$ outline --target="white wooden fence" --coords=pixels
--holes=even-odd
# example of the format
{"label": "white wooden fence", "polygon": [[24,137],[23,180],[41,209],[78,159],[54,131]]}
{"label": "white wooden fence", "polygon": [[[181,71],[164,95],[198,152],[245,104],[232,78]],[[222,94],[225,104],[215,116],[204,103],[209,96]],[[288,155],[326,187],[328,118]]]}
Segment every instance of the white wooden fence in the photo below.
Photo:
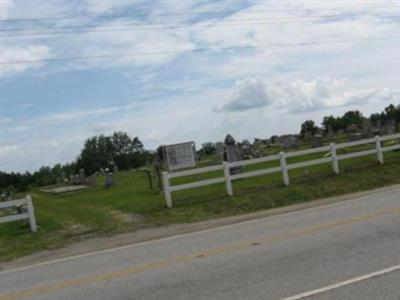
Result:
{"label": "white wooden fence", "polygon": [[[339,162],[343,160],[361,157],[371,155],[377,155],[377,159],[380,164],[384,164],[384,152],[392,151],[400,149],[400,144],[384,147],[382,142],[390,140],[400,139],[400,134],[378,137],[340,144],[331,144],[328,146],[292,152],[281,152],[278,154],[255,159],[232,162],[225,162],[221,164],[213,166],[182,171],[170,173],[166,172],[163,173],[164,194],[167,208],[173,208],[172,197],[172,192],[215,184],[225,182],[227,196],[233,196],[233,190],[232,181],[240,179],[281,172],[284,183],[287,187],[290,183],[289,171],[295,169],[327,163],[331,163],[334,174],[340,174],[340,169]],[[224,176],[195,182],[172,186],[169,179],[223,170]],[[257,170],[234,175],[230,175],[230,168],[262,163],[271,161],[280,161],[280,166]],[[298,157],[318,153],[328,153],[323,158],[290,164],[287,163],[287,158]],[[336,150],[364,145],[373,144],[375,149],[359,151],[338,155]]]}
{"label": "white wooden fence", "polygon": [[27,208],[27,212],[22,213],[13,215],[3,216],[5,217],[0,217],[0,224],[3,223],[7,223],[9,222],[21,220],[28,219],[30,224],[31,230],[33,232],[37,232],[37,228],[33,205],[31,196],[27,195],[24,199],[8,201],[4,202],[0,202],[0,209],[3,209],[12,207],[16,207],[25,206],[25,204]]}

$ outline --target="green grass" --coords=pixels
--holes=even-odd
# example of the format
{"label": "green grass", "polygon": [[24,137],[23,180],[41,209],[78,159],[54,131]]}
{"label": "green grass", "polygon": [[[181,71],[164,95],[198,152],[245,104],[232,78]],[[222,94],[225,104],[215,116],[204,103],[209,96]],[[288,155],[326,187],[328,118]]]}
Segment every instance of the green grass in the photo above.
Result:
{"label": "green grass", "polygon": [[[122,172],[116,175],[116,186],[110,189],[106,189],[100,185],[89,190],[74,193],[59,195],[47,194],[37,190],[31,191],[33,198],[40,232],[35,234],[29,233],[29,226],[22,221],[0,225],[0,262],[42,250],[57,248],[69,243],[95,236],[105,236],[125,232],[131,232],[145,227],[198,221],[267,209],[309,201],[320,198],[371,189],[392,184],[400,183],[400,152],[385,153],[385,165],[377,165],[376,155],[341,162],[341,175],[334,176],[330,164],[314,166],[290,171],[291,185],[284,188],[280,173],[240,180],[234,182],[235,197],[226,197],[224,183],[173,193],[174,209],[165,209],[163,195],[149,190],[146,173],[138,171]],[[222,176],[222,171],[174,179],[173,184],[177,184],[215,177]],[[246,171],[278,165],[277,161],[245,167]],[[322,157],[323,153],[289,159],[291,162],[303,161]],[[203,166],[215,163],[215,159],[211,158],[202,163]],[[364,147],[356,147],[357,151],[367,149]]]}

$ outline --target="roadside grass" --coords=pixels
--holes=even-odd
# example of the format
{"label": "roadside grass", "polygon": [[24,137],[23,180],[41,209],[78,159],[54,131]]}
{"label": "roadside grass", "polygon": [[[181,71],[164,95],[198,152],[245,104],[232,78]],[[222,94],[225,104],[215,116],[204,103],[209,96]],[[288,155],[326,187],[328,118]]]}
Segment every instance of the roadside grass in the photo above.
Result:
{"label": "roadside grass", "polygon": [[[106,236],[118,233],[135,231],[141,228],[199,221],[268,209],[309,201],[321,198],[366,190],[394,184],[400,183],[400,152],[385,153],[385,165],[378,165],[376,155],[356,159],[340,161],[341,175],[335,176],[330,163],[290,171],[291,185],[284,188],[280,173],[273,174],[235,181],[233,185],[235,193],[235,197],[226,197],[224,183],[173,193],[174,209],[165,209],[163,194],[149,190],[146,173],[139,171],[119,172],[116,176],[116,185],[110,189],[106,189],[102,186],[83,191],[58,195],[50,194],[34,190],[30,192],[33,198],[40,232],[34,234],[30,233],[28,225],[21,221],[0,225],[0,261],[4,261],[43,250],[49,250],[61,247],[71,242],[98,236]],[[174,179],[173,185],[214,177],[222,176],[222,171]],[[280,165],[277,161],[245,167],[245,171]],[[301,157],[291,158],[289,162],[295,162],[319,158],[325,154],[321,153]],[[209,158],[202,165],[215,164],[215,159]],[[367,149],[369,145],[352,149],[358,151]]]}

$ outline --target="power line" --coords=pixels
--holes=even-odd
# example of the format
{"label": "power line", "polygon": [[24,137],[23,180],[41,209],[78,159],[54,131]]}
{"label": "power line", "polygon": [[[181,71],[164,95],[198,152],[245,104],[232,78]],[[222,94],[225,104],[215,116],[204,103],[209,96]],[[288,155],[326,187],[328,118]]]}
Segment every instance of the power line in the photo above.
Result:
{"label": "power line", "polygon": [[[321,3],[321,0],[216,0],[213,4],[217,3],[218,4],[228,3],[245,4],[271,3],[294,3],[298,4],[307,3]],[[131,0],[92,0],[91,3],[126,3],[134,5],[153,4],[145,1],[141,2],[134,2]],[[211,3],[208,1],[184,0],[161,0],[156,2],[156,4],[173,3],[180,3],[185,2],[194,4],[199,5],[207,5]],[[324,3],[356,3],[360,4],[369,3],[382,3],[382,0],[361,0],[357,1],[351,0],[325,0]],[[49,3],[66,3],[70,1],[65,0],[18,0],[18,2]],[[82,4],[87,4],[86,2]],[[4,0],[0,1],[3,2]]]}
{"label": "power line", "polygon": [[110,54],[86,56],[64,57],[43,59],[31,60],[21,60],[17,61],[1,62],[0,65],[6,65],[23,64],[47,62],[49,63],[61,61],[84,60],[101,59],[117,57],[142,56],[153,55],[165,55],[186,53],[207,52],[216,52],[240,50],[263,48],[282,48],[287,47],[310,46],[326,44],[335,44],[357,42],[396,39],[400,38],[400,36],[388,36],[384,37],[364,38],[352,39],[334,40],[314,42],[310,41],[306,42],[276,44],[253,45],[241,46],[223,47],[214,49],[210,48],[202,48],[186,49],[165,51],[143,52],[128,53]]}
{"label": "power line", "polygon": [[[268,20],[275,21],[284,20],[290,20],[288,21],[297,20],[309,19],[322,18],[350,18],[361,17],[365,15],[377,17],[382,18],[391,18],[400,17],[400,15],[377,14],[373,13],[366,13],[363,15],[358,14],[351,12],[353,13],[348,13],[325,15],[303,16],[284,17],[280,17],[272,18],[268,17]],[[71,30],[80,29],[95,28],[99,28],[99,24],[85,24],[87,25],[67,26],[56,26],[40,28],[28,28],[30,29],[22,28],[6,28],[0,31],[1,32],[18,32],[22,31],[43,30]],[[151,26],[172,26],[187,25],[199,25],[200,22],[204,22],[217,21],[214,19],[209,20],[201,20],[196,23],[185,23],[183,22],[174,24],[164,23],[155,23],[139,24],[138,22],[132,23],[126,23],[122,25],[126,26],[133,25],[140,27]],[[246,21],[263,21],[267,19],[264,16],[261,20],[260,18],[252,19],[248,18],[244,19],[226,20],[222,19],[216,20],[220,22],[227,21],[234,23]],[[122,26],[120,25],[101,27],[101,29],[113,28],[117,27],[119,28]]]}
{"label": "power line", "polygon": [[[100,19],[104,20],[111,19],[124,18],[147,17],[177,16],[185,16],[194,17],[212,15],[221,15],[226,14],[226,15],[243,12],[256,13],[265,13],[288,12],[312,12],[317,11],[317,12],[333,10],[331,9],[309,9],[311,8],[281,9],[254,10],[250,7],[246,7],[235,10],[226,10],[212,11],[189,13],[181,13],[177,12],[173,13],[161,13],[155,14],[151,12],[141,13],[124,14],[110,15],[105,15],[101,16],[97,15],[88,16],[60,17],[51,17],[29,18],[0,19],[0,22],[29,22],[52,21],[65,21],[83,19],[87,20]],[[358,13],[367,11],[371,9],[382,9],[373,5],[373,7],[363,6],[362,8],[358,7],[352,7],[336,8],[334,11],[336,12],[341,9],[360,9],[357,11],[352,11],[352,13]],[[390,6],[393,8],[394,5]],[[400,7],[400,5],[396,7]]]}
{"label": "power line", "polygon": [[[221,0],[213,3],[205,2],[203,3],[194,1],[193,4],[197,5],[201,5],[230,3],[254,5],[253,6],[239,7],[235,10],[231,10],[231,14],[237,12],[250,9],[256,4],[266,2],[270,4],[280,3],[284,2],[286,4],[301,4],[314,3],[321,0],[300,0],[296,1],[292,0],[259,0],[254,2],[247,0],[239,0],[235,1],[229,0]],[[375,8],[373,9],[384,8],[375,5],[371,6],[364,5],[369,3],[376,4],[382,4],[382,0],[367,0],[359,1],[358,4],[362,4],[362,7],[353,5],[357,3],[357,1],[347,0],[325,0],[324,4],[330,3],[335,4],[339,3],[346,6],[340,7],[335,7],[335,9],[348,9],[355,8],[362,9]],[[0,22],[14,22],[37,21],[68,20],[86,18],[95,18],[99,17],[104,18],[114,17],[106,15],[101,16],[97,15],[87,17],[83,16],[65,17],[25,18],[4,19],[0,19]],[[152,12],[141,12],[141,13],[117,15],[116,17],[130,17],[135,16],[139,17],[154,16],[162,16],[187,15],[187,13],[182,13],[178,12],[153,14]],[[107,0],[101,1],[97,0],[90,3],[99,3],[103,2],[112,3],[129,3],[133,5],[139,5],[143,7],[144,4],[153,4],[149,2],[135,2],[119,0]],[[311,9],[306,7],[302,8],[297,7],[292,9],[284,8],[286,9],[278,9],[270,7],[270,9],[258,12],[271,12],[308,10],[321,10],[321,8],[317,9]],[[63,3],[68,3],[68,1],[62,0],[51,0],[47,1],[41,0],[33,1],[35,0],[19,0],[19,2],[50,3],[58,2]],[[208,12],[199,12],[196,14],[207,14],[230,13],[229,11],[212,11]],[[159,1],[158,4],[161,4],[171,2],[185,2],[182,0],[170,1]],[[400,4],[391,3],[390,7],[398,6]],[[352,4],[353,6],[349,6],[346,4]],[[323,7],[322,10],[326,10]],[[190,0],[186,2],[191,2]]]}
{"label": "power line", "polygon": [[[334,15],[330,16],[321,16],[297,18],[274,18],[269,21],[264,21],[266,18],[246,19],[241,19],[229,21],[220,20],[212,20],[204,21],[201,23],[179,23],[175,25],[171,25],[158,23],[142,25],[137,23],[129,23],[121,25],[107,26],[86,25],[54,28],[54,31],[39,29],[37,29],[42,31],[35,31],[36,29],[27,30],[25,29],[4,29],[0,31],[6,37],[35,36],[45,36],[65,34],[79,34],[105,32],[119,32],[137,30],[170,29],[189,29],[194,30],[202,28],[211,28],[237,26],[242,26],[268,24],[297,23],[319,22],[317,21],[332,22],[345,19],[356,19],[362,16],[356,16],[346,15],[347,16]],[[375,17],[388,19],[400,17],[400,15],[391,16],[383,15],[374,15]],[[240,22],[242,21],[250,21],[248,22]],[[9,34],[11,33],[8,32],[18,32]],[[208,22],[213,22],[215,23],[206,23]],[[57,29],[63,29],[61,31]]]}
{"label": "power line", "polygon": [[307,18],[309,19],[297,20],[275,21],[269,21],[257,22],[257,19],[251,22],[230,22],[215,24],[196,24],[174,25],[141,25],[132,27],[126,26],[119,26],[97,27],[96,26],[82,27],[84,29],[93,28],[93,30],[80,30],[58,31],[36,32],[26,32],[10,34],[9,35],[8,30],[4,30],[1,32],[8,33],[3,36],[8,37],[31,36],[44,36],[66,34],[82,34],[87,33],[110,32],[117,32],[137,30],[167,29],[191,29],[193,30],[203,28],[213,28],[220,27],[241,26],[253,25],[268,24],[274,24],[291,23],[312,22],[321,20],[321,18]]}

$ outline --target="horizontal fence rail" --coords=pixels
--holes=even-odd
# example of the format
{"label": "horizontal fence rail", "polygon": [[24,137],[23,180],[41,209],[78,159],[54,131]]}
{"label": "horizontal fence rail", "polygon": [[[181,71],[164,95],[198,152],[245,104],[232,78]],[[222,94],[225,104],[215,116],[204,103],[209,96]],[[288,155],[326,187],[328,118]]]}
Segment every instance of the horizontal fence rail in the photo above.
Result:
{"label": "horizontal fence rail", "polygon": [[32,232],[37,232],[37,227],[32,199],[30,195],[29,195],[22,199],[3,202],[0,202],[0,209],[5,209],[9,208],[16,207],[26,206],[27,212],[11,215],[0,217],[0,224],[5,223],[21,220],[29,220],[30,226]]}
{"label": "horizontal fence rail", "polygon": [[[372,155],[376,155],[377,159],[380,164],[384,164],[384,152],[400,150],[400,144],[393,145],[384,147],[384,142],[391,140],[400,139],[400,134],[395,134],[386,136],[377,136],[373,138],[338,144],[331,144],[327,146],[291,152],[280,152],[279,154],[271,155],[259,158],[232,162],[225,162],[221,164],[213,166],[171,173],[163,172],[163,182],[166,205],[169,208],[173,207],[172,198],[172,192],[200,187],[214,184],[225,183],[226,192],[228,196],[233,196],[233,189],[232,182],[236,180],[276,173],[281,173],[284,185],[290,185],[289,170],[297,169],[317,165],[331,163],[334,174],[340,174],[339,161]],[[223,171],[223,176],[194,182],[171,186],[170,179],[218,171]],[[264,163],[274,161],[279,162],[279,166],[266,168],[258,170],[245,172],[238,174],[231,174],[231,169],[233,168]],[[323,158],[288,164],[287,159],[290,158],[299,157],[319,153],[325,153]],[[338,151],[349,148],[364,145],[370,145],[374,147],[373,149],[364,150],[341,154],[337,154]]]}

